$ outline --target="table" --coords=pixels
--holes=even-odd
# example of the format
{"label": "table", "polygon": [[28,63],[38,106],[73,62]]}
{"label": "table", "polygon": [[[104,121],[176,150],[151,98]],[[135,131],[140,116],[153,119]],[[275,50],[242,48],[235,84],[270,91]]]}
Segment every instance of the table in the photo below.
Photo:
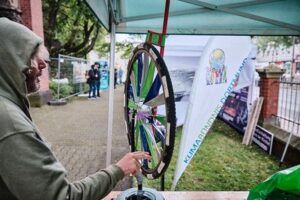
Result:
{"label": "table", "polygon": [[[160,192],[164,197],[167,200],[246,200],[249,192],[247,191],[196,191],[192,192],[176,191],[177,192],[169,191],[163,191],[165,192]],[[121,191],[114,191],[104,198],[104,200],[113,200],[117,197],[120,192]]]}

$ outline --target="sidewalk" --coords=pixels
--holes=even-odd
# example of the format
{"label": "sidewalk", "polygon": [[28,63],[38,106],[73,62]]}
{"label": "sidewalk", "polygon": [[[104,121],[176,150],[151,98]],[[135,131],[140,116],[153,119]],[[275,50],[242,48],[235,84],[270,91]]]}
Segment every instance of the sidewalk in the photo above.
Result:
{"label": "sidewalk", "polygon": [[[42,134],[51,145],[56,156],[68,171],[68,180],[73,181],[78,180],[83,178],[90,174],[94,173],[100,169],[105,168],[106,162],[107,122],[108,124],[108,92],[102,92],[101,97],[94,100],[90,100],[83,98],[70,102],[66,105],[62,106],[44,106],[40,108],[31,108],[31,113],[34,121]],[[120,159],[129,149],[124,120],[123,107],[123,86],[119,86],[115,89],[114,98],[113,141],[112,148],[112,162],[114,163]],[[132,179],[128,176],[116,186],[115,190],[124,190],[131,187]]]}

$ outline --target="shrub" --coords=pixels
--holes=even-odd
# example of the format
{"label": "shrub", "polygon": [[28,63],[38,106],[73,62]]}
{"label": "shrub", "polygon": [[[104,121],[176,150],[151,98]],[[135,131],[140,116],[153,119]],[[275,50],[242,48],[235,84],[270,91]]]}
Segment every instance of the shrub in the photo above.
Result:
{"label": "shrub", "polygon": [[[73,87],[68,84],[60,84],[60,98],[63,98],[68,96],[72,94],[73,92]],[[49,85],[50,90],[51,90],[52,95],[56,100],[58,97],[57,91],[58,89],[58,83],[57,83],[53,81],[51,81]]]}

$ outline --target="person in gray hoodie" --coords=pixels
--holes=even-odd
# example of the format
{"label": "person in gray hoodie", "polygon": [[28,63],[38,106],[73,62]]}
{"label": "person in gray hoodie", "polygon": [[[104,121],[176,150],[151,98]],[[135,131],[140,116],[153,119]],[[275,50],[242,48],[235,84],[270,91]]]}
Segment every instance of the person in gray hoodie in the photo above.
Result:
{"label": "person in gray hoodie", "polygon": [[27,98],[27,94],[39,90],[39,77],[46,66],[49,55],[40,38],[27,28],[4,17],[0,17],[0,114],[0,199],[3,200],[63,200],[67,199],[74,200],[80,199],[85,200],[99,199],[104,197],[111,191],[118,181],[122,179],[126,175],[139,173],[140,168],[139,159],[150,159],[149,154],[144,152],[127,153],[120,161],[81,180],[73,182],[69,182],[66,177],[66,170],[56,158],[47,142],[42,138],[37,128],[32,121],[29,111],[29,103]]}

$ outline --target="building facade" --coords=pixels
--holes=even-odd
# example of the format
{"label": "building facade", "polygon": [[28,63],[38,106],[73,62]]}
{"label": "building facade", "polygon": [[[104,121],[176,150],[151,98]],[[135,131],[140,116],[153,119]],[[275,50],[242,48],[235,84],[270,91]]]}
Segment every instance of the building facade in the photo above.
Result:
{"label": "building facade", "polygon": [[264,52],[259,52],[257,56],[257,62],[258,68],[267,66],[267,65],[271,64],[275,64],[280,67],[286,70],[284,77],[291,78],[289,77],[293,77],[299,79],[300,79],[300,44],[296,44],[298,45],[294,45],[294,47],[285,48],[283,47],[273,48],[269,46]]}

